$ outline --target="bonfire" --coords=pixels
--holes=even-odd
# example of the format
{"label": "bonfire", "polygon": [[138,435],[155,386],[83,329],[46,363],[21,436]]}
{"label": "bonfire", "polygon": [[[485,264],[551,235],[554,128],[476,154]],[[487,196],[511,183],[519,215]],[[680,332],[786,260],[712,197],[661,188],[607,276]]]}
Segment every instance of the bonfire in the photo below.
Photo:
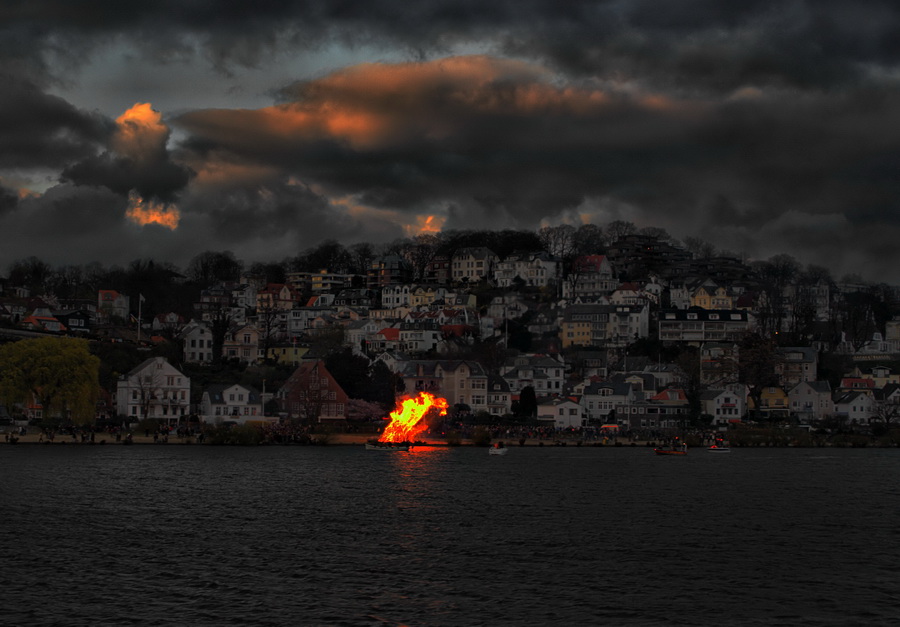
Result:
{"label": "bonfire", "polygon": [[390,413],[390,421],[379,439],[379,442],[413,442],[418,435],[428,429],[429,425],[426,418],[430,413],[439,412],[438,415],[443,416],[447,413],[448,404],[445,398],[438,397],[426,392],[421,392],[418,396],[398,399],[395,409]]}

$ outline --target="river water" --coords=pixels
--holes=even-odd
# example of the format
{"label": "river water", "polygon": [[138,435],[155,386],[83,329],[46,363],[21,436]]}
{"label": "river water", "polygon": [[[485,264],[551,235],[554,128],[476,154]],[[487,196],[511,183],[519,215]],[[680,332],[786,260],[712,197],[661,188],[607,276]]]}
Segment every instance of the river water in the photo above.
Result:
{"label": "river water", "polygon": [[897,625],[900,616],[900,450],[739,449],[722,456],[695,449],[685,458],[657,457],[644,448],[517,447],[501,458],[478,448],[420,448],[410,453],[369,451],[360,446],[234,448],[206,446],[57,445],[0,446],[0,625],[138,626],[427,625]]}

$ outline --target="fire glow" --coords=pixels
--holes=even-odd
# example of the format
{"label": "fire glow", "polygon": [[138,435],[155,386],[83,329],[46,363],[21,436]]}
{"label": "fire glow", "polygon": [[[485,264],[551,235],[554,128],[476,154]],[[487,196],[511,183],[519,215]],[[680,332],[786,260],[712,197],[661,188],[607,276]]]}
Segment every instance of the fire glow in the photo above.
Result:
{"label": "fire glow", "polygon": [[174,204],[168,204],[153,200],[145,201],[137,194],[133,192],[129,196],[129,201],[126,216],[140,226],[151,224],[157,224],[173,230],[177,229],[180,219],[180,213]]}
{"label": "fire glow", "polygon": [[390,415],[390,421],[379,439],[380,442],[412,442],[417,436],[428,428],[428,423],[424,419],[431,410],[439,410],[439,415],[444,416],[447,412],[448,404],[445,398],[438,397],[426,392],[422,392],[417,396],[398,400],[397,405]]}

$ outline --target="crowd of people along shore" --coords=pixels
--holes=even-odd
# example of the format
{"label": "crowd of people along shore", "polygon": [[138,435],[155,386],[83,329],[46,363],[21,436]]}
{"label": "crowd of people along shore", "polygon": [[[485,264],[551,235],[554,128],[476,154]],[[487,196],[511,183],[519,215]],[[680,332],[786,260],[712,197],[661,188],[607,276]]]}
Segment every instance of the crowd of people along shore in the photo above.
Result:
{"label": "crowd of people along shore", "polygon": [[[690,429],[674,433],[656,430],[629,430],[593,427],[558,429],[551,426],[495,424],[476,425],[456,420],[444,420],[417,437],[418,441],[456,445],[467,443],[484,445],[499,441],[520,445],[593,446],[653,446],[670,443],[676,439],[691,446],[709,446],[726,439],[739,446],[801,446],[805,444],[793,439],[742,439],[741,431],[725,433],[711,429]],[[235,426],[192,422],[154,428],[130,428],[126,425],[94,426],[69,426],[54,428],[11,426],[2,429],[3,442],[13,444],[18,442],[103,444],[110,442],[129,444],[137,442],[161,444],[174,443],[237,443],[217,436]],[[295,421],[281,421],[241,426],[245,430],[253,432],[254,437],[239,442],[255,444],[328,444],[359,441],[360,437],[367,438],[379,436],[385,424],[373,423],[337,426],[324,429]],[[818,446],[839,445],[866,446],[871,445],[884,446],[875,442],[833,442],[834,437],[843,437],[847,434],[812,435],[805,445]]]}

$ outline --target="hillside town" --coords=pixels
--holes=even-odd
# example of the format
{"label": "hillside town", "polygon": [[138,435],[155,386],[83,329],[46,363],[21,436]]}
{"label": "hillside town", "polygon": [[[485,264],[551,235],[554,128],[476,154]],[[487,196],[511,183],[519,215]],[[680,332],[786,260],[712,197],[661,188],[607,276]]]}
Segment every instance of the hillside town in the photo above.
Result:
{"label": "hillside town", "polygon": [[[627,222],[604,226],[548,227],[538,232],[468,232],[417,236],[377,251],[371,244],[347,248],[331,241],[286,262],[246,266],[228,253],[203,252],[183,271],[165,263],[136,262],[126,269],[52,268],[34,258],[15,263],[0,284],[0,338],[5,344],[41,337],[69,336],[87,339],[101,363],[96,422],[125,425],[150,421],[174,430],[189,423],[330,426],[339,430],[380,423],[395,397],[425,391],[447,398],[454,421],[487,425],[527,424],[546,430],[666,434],[690,428],[720,430],[761,423],[816,429],[889,433],[900,417],[900,300],[897,289],[849,277],[836,281],[825,268],[803,266],[787,254],[752,263],[693,239],[680,244],[658,229],[639,230]],[[40,425],[50,419],[65,419],[64,410],[51,417],[35,396],[0,408],[5,423]]]}

